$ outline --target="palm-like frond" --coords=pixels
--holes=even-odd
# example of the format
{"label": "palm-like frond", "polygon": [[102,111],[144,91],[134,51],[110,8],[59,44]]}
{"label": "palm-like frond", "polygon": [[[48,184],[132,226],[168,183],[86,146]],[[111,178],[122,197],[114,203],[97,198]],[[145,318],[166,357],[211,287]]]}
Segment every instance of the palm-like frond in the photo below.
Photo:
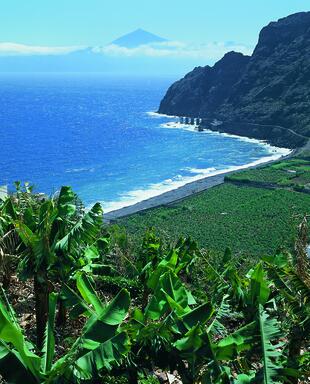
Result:
{"label": "palm-like frond", "polygon": [[[102,306],[102,309],[98,308],[96,313],[92,312],[82,331],[82,335],[76,341],[67,354],[54,363],[49,374],[50,378],[58,377],[66,372],[66,374],[70,373],[78,378],[89,379],[95,371],[104,368],[110,369],[112,365],[117,365],[122,358],[129,350],[129,340],[127,334],[121,331],[119,327],[126,317],[130,303],[130,297],[128,292],[123,288],[116,297],[106,306]],[[88,291],[87,296],[89,301],[93,302],[94,298],[89,300],[89,296],[93,294]]]}
{"label": "palm-like frond", "polygon": [[64,251],[74,250],[78,249],[83,244],[91,244],[95,241],[97,237],[100,232],[103,221],[103,212],[100,204],[98,203],[92,207],[90,211],[83,216],[68,232],[65,236],[58,241],[55,248]]}
{"label": "palm-like frond", "polygon": [[223,323],[231,314],[231,308],[228,302],[229,296],[228,294],[227,294],[223,296],[223,297],[219,307],[216,312],[215,316],[210,324],[207,329],[208,331],[212,336],[217,335],[225,336],[227,333],[226,327]]}
{"label": "palm-like frond", "polygon": [[15,229],[11,229],[8,231],[0,237],[0,256],[1,258],[6,257],[13,257],[17,256],[18,253],[17,248],[19,244],[19,239]]}
{"label": "palm-like frond", "polygon": [[305,335],[310,335],[310,289],[307,284],[299,274],[290,265],[286,265],[279,267],[269,264],[267,266],[269,274],[273,283],[278,290],[284,301],[284,306],[288,311],[288,315],[301,327],[303,327]]}
{"label": "palm-like frond", "polygon": [[277,377],[281,366],[278,359],[281,355],[281,349],[280,351],[281,344],[277,343],[273,344],[271,341],[280,336],[280,332],[278,324],[276,320],[268,316],[261,304],[259,304],[259,314],[258,312],[259,320],[260,337],[263,362],[263,384],[270,384],[277,383]]}

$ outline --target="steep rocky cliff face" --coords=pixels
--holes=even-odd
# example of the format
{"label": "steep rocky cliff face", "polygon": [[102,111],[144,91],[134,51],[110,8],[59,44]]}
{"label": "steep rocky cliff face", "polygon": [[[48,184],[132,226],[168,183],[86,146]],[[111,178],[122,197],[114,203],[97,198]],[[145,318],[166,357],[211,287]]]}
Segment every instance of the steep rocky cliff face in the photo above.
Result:
{"label": "steep rocky cliff face", "polygon": [[[251,57],[233,52],[228,53],[212,67],[198,67],[170,87],[160,105],[159,112],[174,115],[203,117],[206,125],[215,118],[224,122],[223,130],[238,134],[237,124],[233,124],[235,128],[229,129],[229,122],[239,123],[249,123],[256,124],[255,135],[250,124],[246,133],[243,127],[242,133],[257,138],[257,123],[265,126],[259,136],[268,139],[275,134],[270,126],[270,136],[266,126],[275,125],[291,130],[289,134],[284,129],[280,130],[285,142],[292,147],[301,145],[306,141],[305,137],[310,137],[310,12],[304,12],[295,14],[271,23],[261,30],[258,43]],[[292,140],[292,131],[297,133],[296,138]]]}
{"label": "steep rocky cliff face", "polygon": [[182,79],[173,84],[169,89],[164,99],[162,100],[159,111],[165,113],[198,117],[203,117],[218,109],[229,96],[235,83],[240,79],[251,57],[235,52],[229,52],[218,62],[212,67],[209,66],[196,68]]}

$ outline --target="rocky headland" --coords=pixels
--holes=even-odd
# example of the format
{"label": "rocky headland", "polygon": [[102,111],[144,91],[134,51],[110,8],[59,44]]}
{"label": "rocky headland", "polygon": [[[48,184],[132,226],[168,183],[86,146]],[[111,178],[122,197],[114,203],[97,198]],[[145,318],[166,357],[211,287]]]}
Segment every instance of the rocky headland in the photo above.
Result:
{"label": "rocky headland", "polygon": [[272,22],[261,30],[258,42],[251,57],[235,52],[229,52],[213,66],[197,67],[183,78],[171,85],[161,103],[158,112],[166,114],[201,118],[203,128],[265,140],[274,145],[294,148],[303,146],[310,137],[310,12],[301,12],[281,19],[276,22]]}

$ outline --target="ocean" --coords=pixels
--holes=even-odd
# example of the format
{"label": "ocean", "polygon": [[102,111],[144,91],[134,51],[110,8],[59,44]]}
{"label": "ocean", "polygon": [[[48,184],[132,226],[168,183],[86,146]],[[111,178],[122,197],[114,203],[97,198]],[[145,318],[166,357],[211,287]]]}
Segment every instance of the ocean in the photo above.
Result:
{"label": "ocean", "polygon": [[0,129],[1,145],[0,168],[0,185],[7,184],[11,187],[14,181],[27,181],[34,185],[36,191],[51,194],[56,193],[62,185],[71,185],[87,206],[100,200],[106,212],[136,203],[145,199],[179,187],[187,183],[207,176],[264,162],[288,154],[289,150],[277,148],[255,140],[210,132],[197,132],[193,126],[178,123],[177,118],[155,114],[168,86],[176,79],[168,78],[143,78],[109,77],[92,74],[0,74]]}

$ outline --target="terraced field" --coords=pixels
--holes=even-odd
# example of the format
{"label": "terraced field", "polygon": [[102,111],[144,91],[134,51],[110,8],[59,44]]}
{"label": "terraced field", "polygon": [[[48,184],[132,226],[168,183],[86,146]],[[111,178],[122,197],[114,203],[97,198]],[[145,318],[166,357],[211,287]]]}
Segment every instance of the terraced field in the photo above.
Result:
{"label": "terraced field", "polygon": [[302,159],[294,158],[286,161],[278,162],[268,166],[256,169],[251,169],[230,175],[226,177],[227,181],[250,183],[274,184],[280,187],[289,187],[300,190],[310,191],[310,159]]}

